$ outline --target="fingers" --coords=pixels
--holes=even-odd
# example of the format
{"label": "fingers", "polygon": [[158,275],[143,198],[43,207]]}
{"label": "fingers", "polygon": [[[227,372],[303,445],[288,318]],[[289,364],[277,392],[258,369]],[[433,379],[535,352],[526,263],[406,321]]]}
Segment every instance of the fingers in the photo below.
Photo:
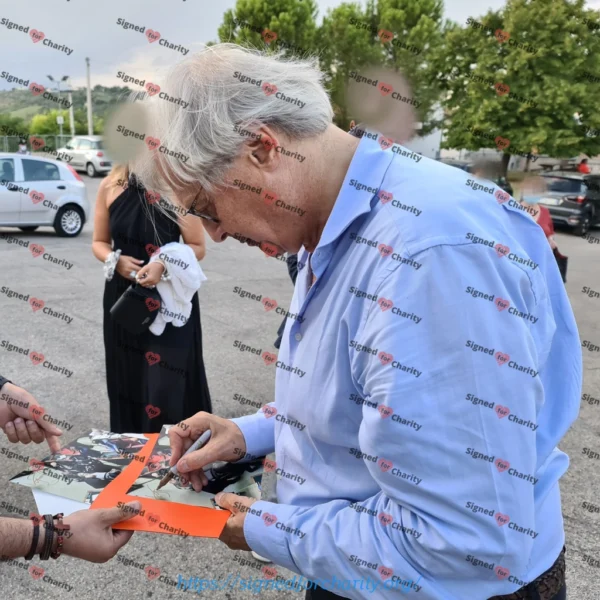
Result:
{"label": "fingers", "polygon": [[213,462],[220,460],[223,453],[221,446],[218,445],[209,441],[206,446],[187,455],[178,461],[177,466],[177,470],[181,473],[187,473],[194,470],[201,469],[205,466]]}
{"label": "fingers", "polygon": [[53,435],[49,435],[46,432],[45,437],[47,442],[50,450],[52,454],[58,453],[61,448],[61,444],[58,436]]}
{"label": "fingers", "polygon": [[8,439],[11,443],[18,443],[18,439],[14,424],[11,420],[9,423],[8,421],[3,429],[3,430],[6,435]]}
{"label": "fingers", "polygon": [[137,501],[133,502],[130,502],[120,507],[116,507],[108,509],[98,509],[102,511],[101,518],[104,524],[110,525],[130,519],[136,516],[141,509],[141,503]]}
{"label": "fingers", "polygon": [[250,507],[257,500],[252,498],[236,495],[238,494],[221,492],[215,496],[215,502],[221,507],[230,511],[234,514],[241,512],[248,512],[243,507]]}
{"label": "fingers", "polygon": [[48,421],[42,419],[42,415],[34,420],[38,427],[48,434],[52,436],[59,436],[63,434],[62,430]]}
{"label": "fingers", "polygon": [[196,492],[201,492],[202,488],[208,485],[208,480],[203,470],[199,470],[197,471],[193,471],[189,473],[189,477],[193,488]]}
{"label": "fingers", "polygon": [[125,545],[130,540],[134,533],[134,530],[112,530],[113,534],[113,539],[115,543],[117,551]]}
{"label": "fingers", "polygon": [[17,437],[19,442],[25,444],[29,444],[31,441],[27,427],[23,419],[22,418],[18,418],[13,421],[15,428]]}
{"label": "fingers", "polygon": [[27,430],[30,438],[34,443],[38,444],[44,441],[45,437],[43,429],[38,426],[35,421],[27,420],[26,423]]}

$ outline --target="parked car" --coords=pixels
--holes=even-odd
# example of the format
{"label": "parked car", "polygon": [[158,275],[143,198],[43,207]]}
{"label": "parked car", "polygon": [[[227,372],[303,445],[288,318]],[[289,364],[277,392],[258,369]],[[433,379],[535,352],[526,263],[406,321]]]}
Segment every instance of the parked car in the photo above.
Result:
{"label": "parked car", "polygon": [[600,222],[600,175],[586,175],[573,172],[552,172],[542,173],[541,177],[545,181],[547,190],[541,194],[523,198],[529,203],[539,203],[547,207],[555,224],[561,224],[573,227],[575,235],[584,235],[594,225]]}
{"label": "parked car", "polygon": [[26,232],[34,231],[40,226],[53,226],[59,236],[72,237],[79,235],[90,214],[90,207],[87,197],[86,187],[81,177],[70,165],[56,160],[9,153],[0,153],[0,226],[17,227]]}
{"label": "parked car", "polygon": [[[439,161],[450,166],[453,166],[462,170],[469,173],[473,173],[474,169],[474,165],[466,162],[458,161],[450,159],[443,159]],[[490,180],[512,196],[513,194],[513,187],[504,176],[498,176]]]}
{"label": "parked car", "polygon": [[101,136],[76,136],[69,141],[67,145],[57,151],[59,153],[63,153],[72,157],[69,163],[76,171],[85,171],[89,177],[94,177],[98,174],[107,173],[112,169],[112,161],[106,154],[103,144],[103,140]]}

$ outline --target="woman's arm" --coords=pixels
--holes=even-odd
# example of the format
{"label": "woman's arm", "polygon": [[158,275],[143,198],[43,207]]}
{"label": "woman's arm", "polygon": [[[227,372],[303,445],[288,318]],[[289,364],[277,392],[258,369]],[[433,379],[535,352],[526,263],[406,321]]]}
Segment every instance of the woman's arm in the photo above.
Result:
{"label": "woman's arm", "polygon": [[100,184],[96,200],[92,249],[94,256],[103,263],[112,251],[110,229],[108,208],[107,203],[108,193],[110,188],[109,181],[109,177],[106,177]]}
{"label": "woman's arm", "polygon": [[194,252],[196,257],[199,261],[203,259],[206,253],[204,228],[201,219],[192,215],[187,215],[182,217],[178,217],[181,233],[185,244],[191,247]]}

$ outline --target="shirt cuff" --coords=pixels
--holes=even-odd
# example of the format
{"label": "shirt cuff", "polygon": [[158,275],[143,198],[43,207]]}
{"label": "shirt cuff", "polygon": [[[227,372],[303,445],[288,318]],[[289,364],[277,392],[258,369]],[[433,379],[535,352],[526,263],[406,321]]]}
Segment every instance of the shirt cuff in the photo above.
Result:
{"label": "shirt cuff", "polygon": [[288,540],[289,533],[280,527],[291,521],[298,508],[292,505],[278,504],[261,500],[253,503],[244,521],[243,531],[248,546],[255,552],[271,560],[276,564],[301,575],[299,568],[294,562],[289,551]]}
{"label": "shirt cuff", "polygon": [[267,418],[264,413],[261,411],[254,414],[231,419],[241,430],[245,440],[246,446],[246,453],[240,461],[255,460],[274,451],[274,427],[275,419]]}

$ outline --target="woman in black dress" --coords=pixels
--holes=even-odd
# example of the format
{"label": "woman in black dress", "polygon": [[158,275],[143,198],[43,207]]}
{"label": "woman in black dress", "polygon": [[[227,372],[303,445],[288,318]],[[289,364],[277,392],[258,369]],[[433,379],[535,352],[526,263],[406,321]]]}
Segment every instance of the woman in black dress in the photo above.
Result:
{"label": "woman in black dress", "polygon": [[104,262],[114,250],[122,250],[112,278],[106,282],[103,302],[104,316],[104,337],[108,394],[110,403],[110,430],[116,433],[159,433],[163,424],[175,424],[199,411],[211,412],[211,403],[202,356],[202,339],[198,293],[193,295],[190,319],[180,328],[168,323],[163,333],[157,336],[148,331],[140,335],[133,335],[117,324],[110,316],[110,310],[126,289],[134,283],[136,274],[149,260],[156,248],[171,242],[181,241],[191,247],[197,259],[201,260],[205,253],[204,231],[200,220],[190,216],[178,216],[174,213],[164,214],[165,201],[156,198],[139,187],[127,167],[117,167],[101,182],[96,204],[92,250],[97,259]]}

